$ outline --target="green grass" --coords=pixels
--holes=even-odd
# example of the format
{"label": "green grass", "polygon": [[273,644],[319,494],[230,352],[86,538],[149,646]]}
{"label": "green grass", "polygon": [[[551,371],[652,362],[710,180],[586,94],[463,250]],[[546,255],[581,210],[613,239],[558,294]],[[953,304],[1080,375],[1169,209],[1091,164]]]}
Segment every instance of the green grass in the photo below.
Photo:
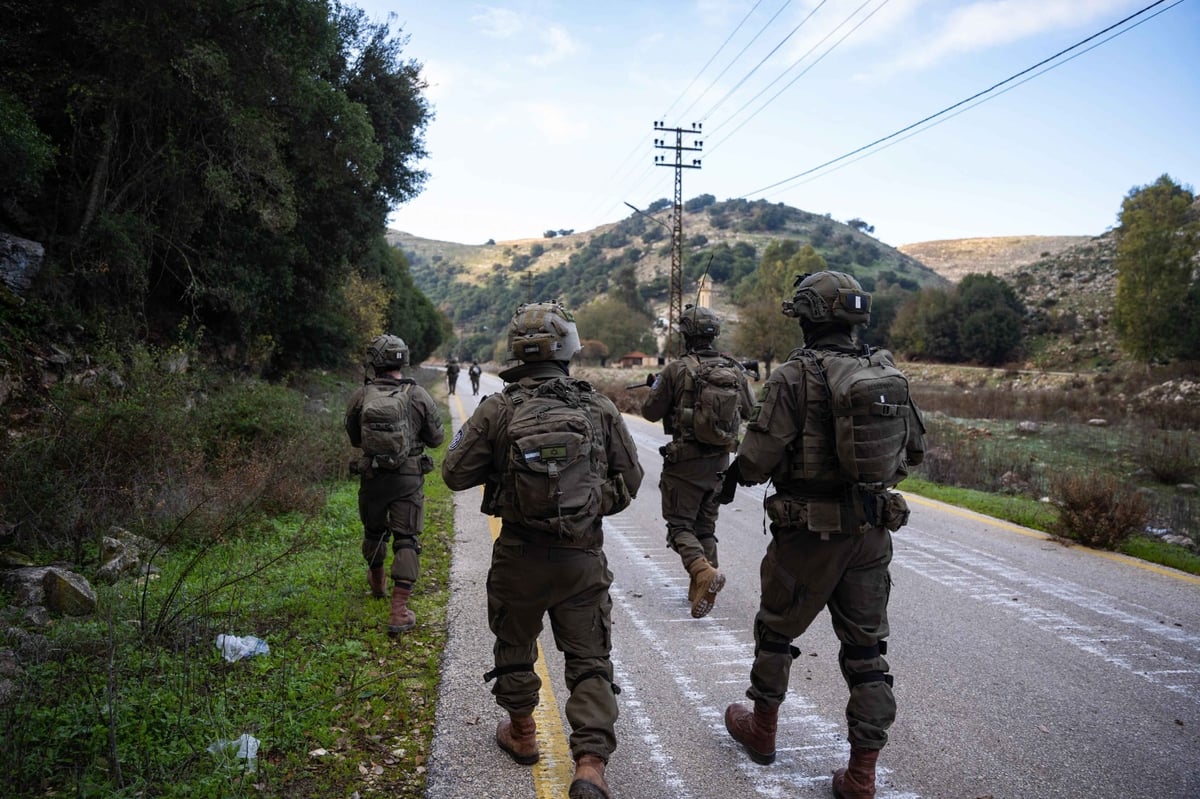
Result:
{"label": "green grass", "polygon": [[[1033,529],[1048,533],[1057,514],[1053,506],[1027,497],[1000,495],[964,488],[942,485],[911,475],[900,484],[900,490],[939,501]],[[1139,559],[1177,569],[1192,574],[1200,575],[1200,556],[1183,547],[1144,536],[1133,536],[1122,545],[1120,552]]]}
{"label": "green grass", "polygon": [[[159,579],[98,588],[100,612],[92,618],[56,620],[42,646],[26,641],[27,677],[15,702],[0,712],[6,743],[0,758],[9,797],[68,795],[83,797],[327,797],[376,792],[389,797],[418,797],[424,793],[424,765],[432,738],[441,659],[445,646],[453,513],[451,493],[436,479],[428,480],[421,577],[412,604],[418,618],[418,629],[394,641],[386,636],[387,601],[369,599],[359,547],[361,536],[353,481],[334,485],[326,508],[314,519],[295,516],[260,524],[207,549],[179,548],[161,558]],[[272,647],[268,655],[228,663],[214,645],[218,633],[260,636]],[[240,760],[207,751],[216,742],[235,740],[245,732],[261,741],[254,773]]]}

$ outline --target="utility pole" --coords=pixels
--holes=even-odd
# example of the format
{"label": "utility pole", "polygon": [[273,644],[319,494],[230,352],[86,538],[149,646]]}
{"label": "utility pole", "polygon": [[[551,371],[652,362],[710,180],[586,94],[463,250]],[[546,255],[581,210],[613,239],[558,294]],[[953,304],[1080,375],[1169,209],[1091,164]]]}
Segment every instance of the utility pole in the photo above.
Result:
{"label": "utility pole", "polygon": [[654,128],[656,132],[675,134],[673,144],[666,139],[654,138],[654,145],[656,150],[674,150],[674,161],[669,163],[665,154],[655,155],[655,165],[673,167],[675,171],[672,235],[672,258],[670,278],[667,345],[666,356],[670,358],[679,356],[676,340],[677,325],[682,313],[682,247],[683,243],[682,224],[682,170],[686,168],[700,169],[701,163],[700,158],[693,158],[690,164],[684,164],[683,152],[700,152],[704,142],[694,138],[687,146],[684,142],[685,134],[695,136],[702,132],[702,123],[692,123],[690,130],[666,127],[664,122],[655,121]]}

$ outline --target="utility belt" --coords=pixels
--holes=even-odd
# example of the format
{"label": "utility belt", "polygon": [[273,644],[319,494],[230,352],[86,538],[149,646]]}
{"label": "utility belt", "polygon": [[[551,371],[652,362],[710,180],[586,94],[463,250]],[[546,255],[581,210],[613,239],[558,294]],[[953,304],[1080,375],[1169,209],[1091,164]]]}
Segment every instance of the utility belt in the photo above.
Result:
{"label": "utility belt", "polygon": [[663,458],[665,463],[674,463],[702,458],[713,457],[729,454],[729,450],[724,447],[704,444],[680,437],[676,438],[658,449]]}
{"label": "utility belt", "polygon": [[391,453],[372,455],[364,455],[349,462],[349,472],[366,477],[373,477],[376,470],[404,474],[424,475],[434,471],[434,462],[432,456],[424,452],[423,448],[416,448],[407,454]]}
{"label": "utility belt", "polygon": [[823,539],[834,533],[860,534],[882,527],[894,532],[907,524],[910,513],[906,500],[900,493],[871,486],[851,485],[838,495],[811,496],[777,493],[767,497],[765,504],[767,514],[774,526],[787,529],[803,529],[820,534]]}

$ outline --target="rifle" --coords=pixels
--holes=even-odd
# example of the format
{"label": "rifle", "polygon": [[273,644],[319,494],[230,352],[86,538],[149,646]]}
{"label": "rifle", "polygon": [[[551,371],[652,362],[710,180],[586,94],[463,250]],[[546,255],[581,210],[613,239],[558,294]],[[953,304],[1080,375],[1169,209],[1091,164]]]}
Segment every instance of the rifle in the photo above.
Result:
{"label": "rifle", "polygon": [[649,373],[643,382],[624,386],[628,390],[652,387],[657,376],[653,373]]}

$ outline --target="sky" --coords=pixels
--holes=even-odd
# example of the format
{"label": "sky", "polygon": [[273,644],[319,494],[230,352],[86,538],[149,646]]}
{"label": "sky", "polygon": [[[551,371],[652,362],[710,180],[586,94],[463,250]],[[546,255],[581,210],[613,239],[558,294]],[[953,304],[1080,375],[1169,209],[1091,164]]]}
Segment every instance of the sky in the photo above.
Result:
{"label": "sky", "polygon": [[679,170],[684,201],[700,195],[778,202],[843,221],[858,218],[875,227],[874,237],[893,247],[928,240],[1021,235],[1098,235],[1117,224],[1122,199],[1135,187],[1151,184],[1163,173],[1192,188],[1200,187],[1200,0],[699,0],[523,0],[494,4],[447,0],[343,0],[406,38],[402,57],[420,63],[434,117],[425,132],[427,182],[420,194],[391,213],[388,226],[424,238],[471,244],[536,237],[551,229],[585,231],[674,196],[676,129],[683,129],[684,163],[700,158],[700,167]]}

